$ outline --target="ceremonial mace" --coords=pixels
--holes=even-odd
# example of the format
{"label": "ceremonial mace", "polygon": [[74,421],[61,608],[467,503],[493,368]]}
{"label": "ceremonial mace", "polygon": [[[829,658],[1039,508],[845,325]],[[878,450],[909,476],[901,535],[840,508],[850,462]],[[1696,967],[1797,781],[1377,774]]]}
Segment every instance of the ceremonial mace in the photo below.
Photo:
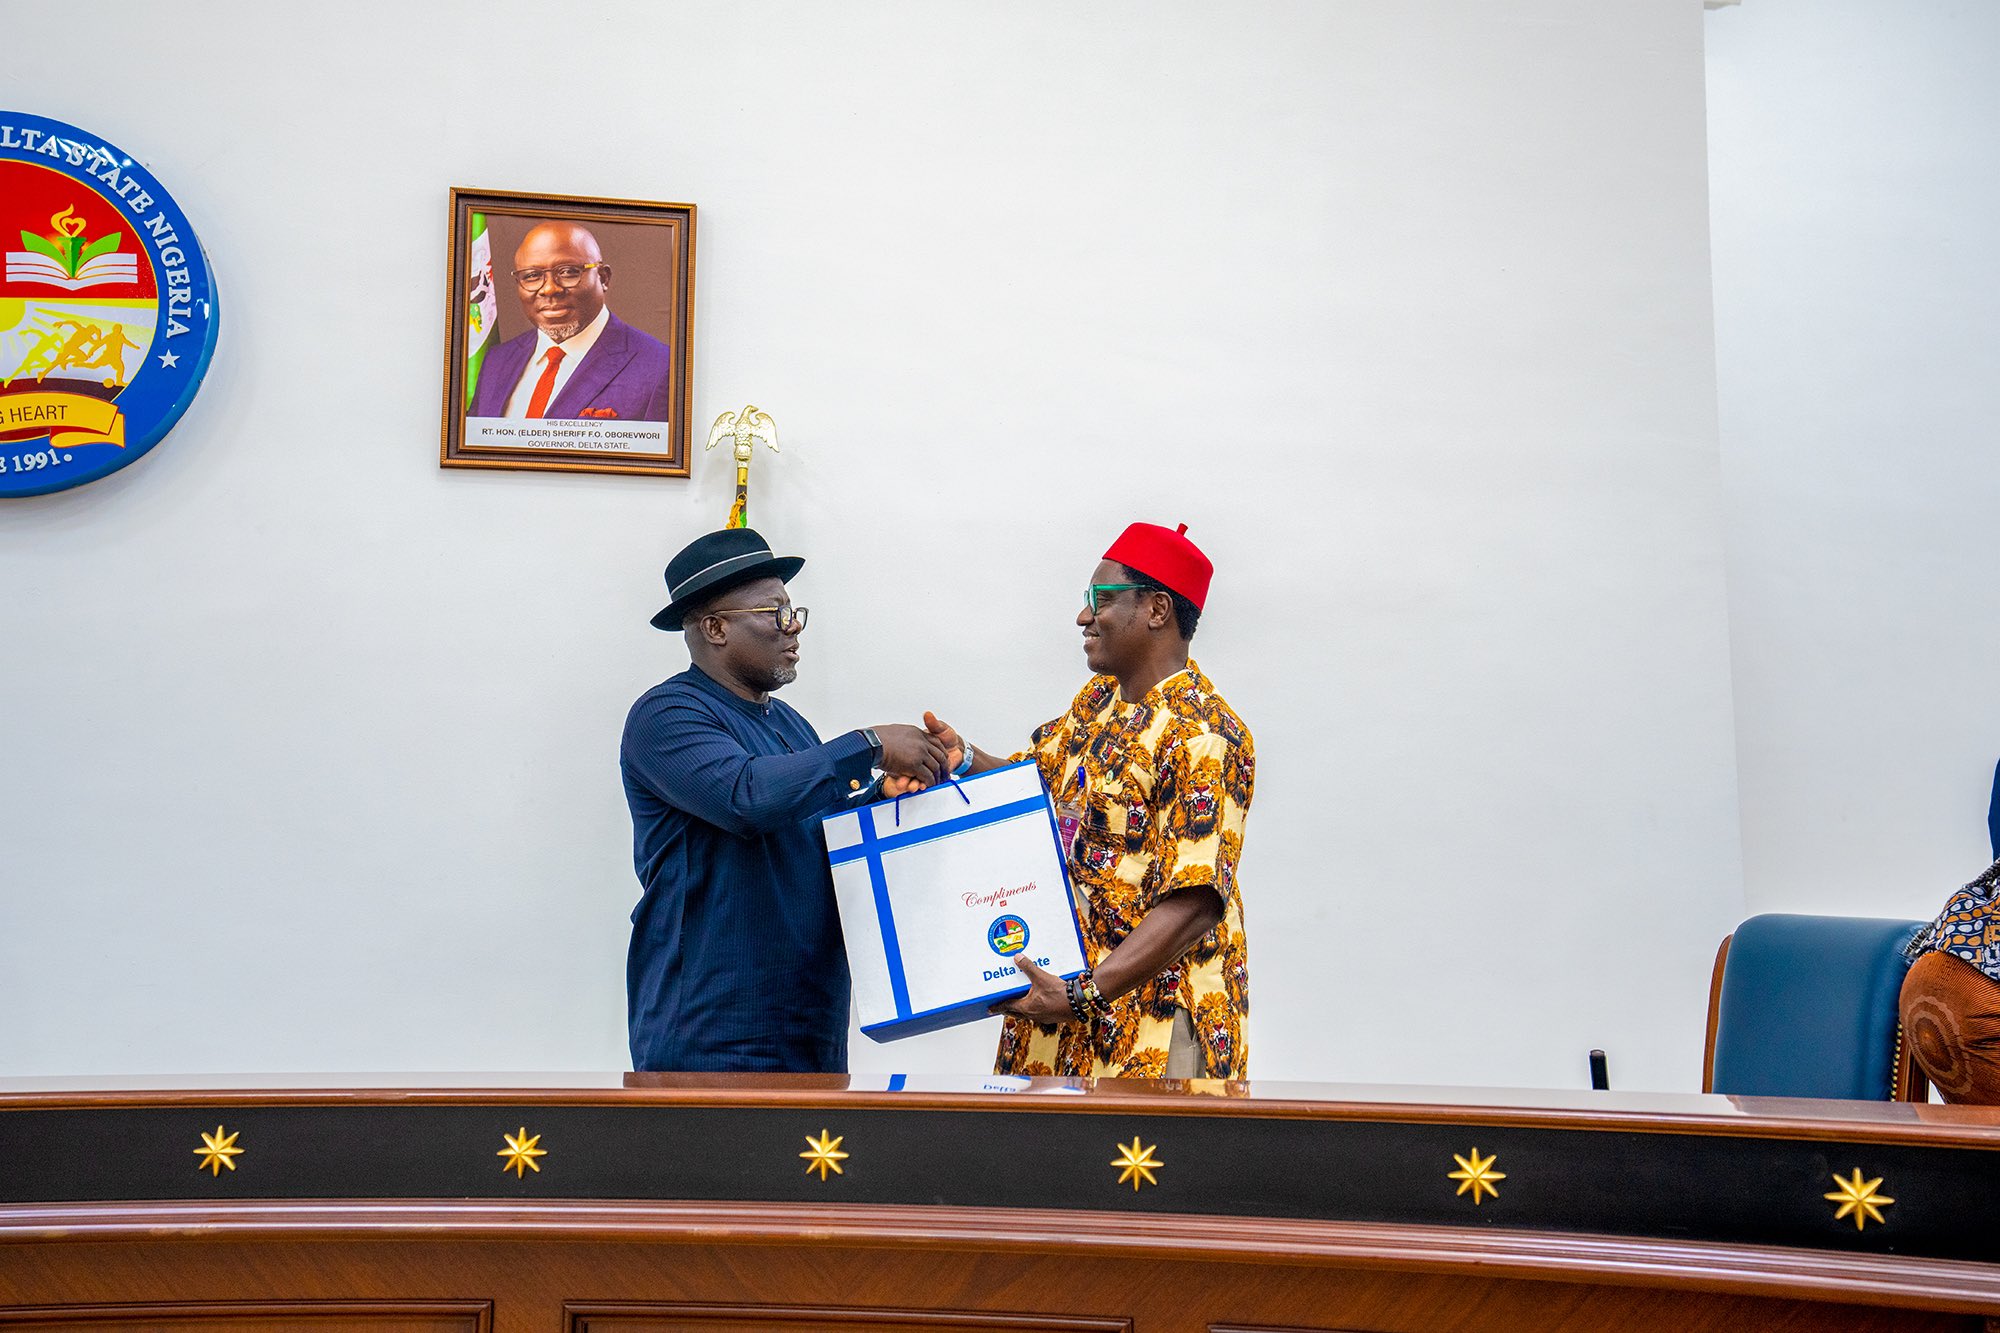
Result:
{"label": "ceremonial mace", "polygon": [[705,448],[710,450],[723,438],[732,438],[736,472],[735,496],[725,528],[747,528],[747,484],[753,444],[760,440],[774,452],[779,451],[775,423],[771,416],[752,405],[747,404],[742,410],[722,413],[712,426]]}

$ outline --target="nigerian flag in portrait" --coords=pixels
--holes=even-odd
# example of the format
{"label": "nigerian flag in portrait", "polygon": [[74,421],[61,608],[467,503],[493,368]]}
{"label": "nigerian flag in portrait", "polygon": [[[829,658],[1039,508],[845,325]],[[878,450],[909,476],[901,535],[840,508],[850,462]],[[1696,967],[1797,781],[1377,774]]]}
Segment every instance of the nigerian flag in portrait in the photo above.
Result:
{"label": "nigerian flag in portrait", "polygon": [[465,404],[470,409],[485,354],[494,339],[494,328],[497,317],[497,303],[493,284],[490,243],[484,213],[472,212],[470,219],[470,243],[468,273],[467,357],[465,379]]}

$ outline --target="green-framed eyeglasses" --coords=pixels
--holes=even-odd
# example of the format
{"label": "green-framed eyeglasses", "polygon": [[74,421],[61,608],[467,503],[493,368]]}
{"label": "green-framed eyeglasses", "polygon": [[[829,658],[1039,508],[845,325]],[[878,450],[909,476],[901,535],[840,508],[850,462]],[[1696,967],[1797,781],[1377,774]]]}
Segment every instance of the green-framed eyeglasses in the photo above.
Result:
{"label": "green-framed eyeglasses", "polygon": [[763,607],[721,609],[708,613],[715,615],[762,613],[770,614],[778,631],[783,634],[797,633],[806,626],[809,614],[808,608],[800,606],[761,606]]}
{"label": "green-framed eyeglasses", "polygon": [[1125,583],[1101,584],[1090,584],[1086,591],[1086,604],[1092,615],[1098,614],[1100,606],[1100,596],[1109,596],[1123,591],[1147,587],[1146,583]]}

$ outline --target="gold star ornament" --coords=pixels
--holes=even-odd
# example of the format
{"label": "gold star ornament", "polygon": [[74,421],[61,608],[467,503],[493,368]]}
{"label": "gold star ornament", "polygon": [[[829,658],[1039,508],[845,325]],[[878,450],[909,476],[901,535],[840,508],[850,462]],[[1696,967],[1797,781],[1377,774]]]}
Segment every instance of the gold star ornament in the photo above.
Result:
{"label": "gold star ornament", "polygon": [[1483,1192],[1497,1199],[1499,1191],[1493,1182],[1505,1179],[1507,1174],[1491,1170],[1497,1159],[1497,1154],[1490,1154],[1482,1159],[1475,1146],[1468,1157],[1452,1154],[1461,1169],[1447,1174],[1447,1178],[1461,1182],[1456,1194],[1463,1197],[1470,1190],[1475,1207],[1481,1202]]}
{"label": "gold star ornament", "polygon": [[1887,1222],[1881,1207],[1893,1204],[1895,1200],[1876,1191],[1882,1183],[1881,1177],[1863,1181],[1861,1169],[1855,1168],[1850,1179],[1843,1179],[1836,1173],[1833,1178],[1839,1188],[1835,1191],[1825,1193],[1823,1197],[1839,1205],[1835,1213],[1835,1221],[1841,1221],[1852,1215],[1857,1229],[1861,1230],[1869,1220],[1879,1223]]}
{"label": "gold star ornament", "polygon": [[198,1163],[197,1170],[205,1169],[210,1170],[212,1175],[218,1177],[224,1166],[234,1172],[236,1165],[233,1158],[244,1153],[245,1149],[234,1145],[241,1131],[225,1134],[224,1126],[219,1125],[213,1135],[202,1132],[203,1147],[191,1150],[203,1159]]}
{"label": "gold star ornament", "polygon": [[807,1161],[806,1173],[811,1174],[817,1170],[822,1181],[829,1179],[829,1173],[845,1174],[839,1162],[851,1156],[838,1148],[844,1140],[844,1136],[832,1136],[824,1127],[818,1139],[806,1135],[809,1150],[797,1155]]}
{"label": "gold star ornament", "polygon": [[1157,1145],[1142,1146],[1136,1134],[1131,1144],[1118,1144],[1119,1156],[1111,1161],[1110,1165],[1121,1169],[1117,1184],[1130,1182],[1136,1194],[1142,1184],[1158,1184],[1154,1169],[1163,1168],[1164,1162],[1154,1156]]}
{"label": "gold star ornament", "polygon": [[527,1170],[533,1170],[539,1173],[540,1166],[534,1159],[549,1154],[537,1147],[540,1135],[529,1136],[523,1125],[516,1135],[506,1135],[503,1131],[503,1140],[508,1145],[495,1154],[506,1159],[502,1165],[503,1172],[512,1170],[519,1179],[523,1179]]}

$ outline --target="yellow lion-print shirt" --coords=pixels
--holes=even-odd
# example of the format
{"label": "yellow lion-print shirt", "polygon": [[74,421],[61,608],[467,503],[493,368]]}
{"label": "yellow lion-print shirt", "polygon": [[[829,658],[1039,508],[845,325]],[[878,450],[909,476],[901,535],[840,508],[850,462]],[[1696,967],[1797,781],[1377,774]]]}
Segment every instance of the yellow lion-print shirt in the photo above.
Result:
{"label": "yellow lion-print shirt", "polygon": [[1237,870],[1254,776],[1252,735],[1191,659],[1186,669],[1161,682],[1135,703],[1121,702],[1112,676],[1093,677],[1062,716],[1035,730],[1031,748],[1014,759],[1034,758],[1056,802],[1083,809],[1069,872],[1090,908],[1084,926],[1087,960],[1094,968],[1166,894],[1189,886],[1211,885],[1223,898],[1224,918],[1174,965],[1113,1003],[1109,1016],[1051,1026],[1016,1017],[1005,1018],[995,1069],[1000,1074],[1159,1077],[1164,1073],[1176,1010],[1185,1009],[1192,1021],[1200,1078],[1246,1078],[1247,961]]}

